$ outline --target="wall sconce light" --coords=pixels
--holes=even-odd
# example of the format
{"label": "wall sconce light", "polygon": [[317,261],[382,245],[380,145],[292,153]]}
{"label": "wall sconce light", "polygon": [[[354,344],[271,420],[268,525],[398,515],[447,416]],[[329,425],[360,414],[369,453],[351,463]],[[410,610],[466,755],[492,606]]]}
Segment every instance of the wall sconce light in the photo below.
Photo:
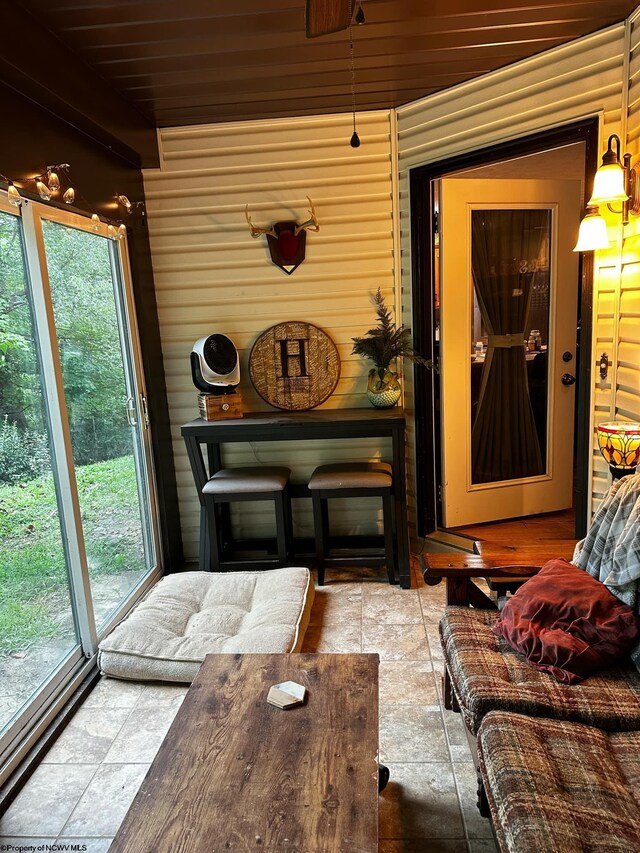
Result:
{"label": "wall sconce light", "polygon": [[[595,175],[592,195],[587,204],[586,216],[581,221],[578,241],[573,251],[590,251],[609,247],[609,242],[604,237],[607,225],[599,214],[599,206],[606,204],[609,210],[622,215],[622,225],[628,224],[630,213],[636,214],[640,213],[639,177],[636,168],[631,166],[631,154],[625,154],[621,160],[621,145],[619,137],[615,133],[608,138],[607,149],[602,158],[602,163]],[[621,203],[621,210],[616,210],[612,205]],[[586,231],[583,237],[583,225]]]}
{"label": "wall sconce light", "polygon": [[[594,180],[593,193],[587,205],[593,206],[607,203],[608,205],[619,202],[626,203],[630,195],[628,188],[630,173],[630,166],[631,154],[626,154],[622,163],[620,157],[620,138],[613,133],[608,140],[607,150],[602,158],[602,165],[598,168]],[[612,149],[614,143],[617,150]]]}
{"label": "wall sconce light", "polygon": [[581,221],[579,229],[578,240],[573,250],[575,252],[593,251],[599,249],[605,249],[609,247],[609,242],[606,223],[603,217],[599,214],[599,210],[597,206],[588,206],[585,217]]}
{"label": "wall sconce light", "polygon": [[613,480],[635,473],[636,468],[640,462],[640,423],[632,422],[612,422],[598,425],[597,432],[598,446],[603,456],[609,465]]}

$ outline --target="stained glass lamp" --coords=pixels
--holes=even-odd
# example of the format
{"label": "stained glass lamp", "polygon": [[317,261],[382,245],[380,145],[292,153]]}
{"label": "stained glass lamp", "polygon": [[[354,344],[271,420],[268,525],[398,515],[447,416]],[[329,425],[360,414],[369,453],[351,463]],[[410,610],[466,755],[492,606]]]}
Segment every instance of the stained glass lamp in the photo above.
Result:
{"label": "stained glass lamp", "polygon": [[601,424],[597,427],[597,433],[599,449],[607,462],[614,480],[634,473],[636,468],[640,463],[640,423],[634,422],[612,422]]}

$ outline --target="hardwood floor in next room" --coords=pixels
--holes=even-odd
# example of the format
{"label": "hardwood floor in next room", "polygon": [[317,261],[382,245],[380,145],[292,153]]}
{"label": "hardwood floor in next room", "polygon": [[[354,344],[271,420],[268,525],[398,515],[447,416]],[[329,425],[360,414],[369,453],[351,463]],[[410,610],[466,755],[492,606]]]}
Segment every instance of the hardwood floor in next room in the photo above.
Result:
{"label": "hardwood floor in next room", "polygon": [[557,545],[559,555],[571,550],[576,541],[575,530],[575,509],[568,509],[563,511],[502,521],[471,525],[451,529],[450,532],[470,537],[478,542],[481,553],[509,551],[513,553],[514,564],[518,563],[518,556],[535,553],[536,544],[540,542],[547,551]]}

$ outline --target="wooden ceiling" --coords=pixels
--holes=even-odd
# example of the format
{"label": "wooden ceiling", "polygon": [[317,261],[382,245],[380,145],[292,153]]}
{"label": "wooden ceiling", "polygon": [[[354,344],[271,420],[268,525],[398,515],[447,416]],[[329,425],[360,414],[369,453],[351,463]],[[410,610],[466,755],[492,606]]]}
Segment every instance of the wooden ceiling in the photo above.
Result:
{"label": "wooden ceiling", "polygon": [[[351,108],[347,31],[310,40],[305,39],[304,0],[110,0],[19,0],[38,20],[158,126],[165,126],[347,111]],[[466,0],[362,0],[367,23],[354,28],[357,110],[398,106],[625,19],[638,0]]]}

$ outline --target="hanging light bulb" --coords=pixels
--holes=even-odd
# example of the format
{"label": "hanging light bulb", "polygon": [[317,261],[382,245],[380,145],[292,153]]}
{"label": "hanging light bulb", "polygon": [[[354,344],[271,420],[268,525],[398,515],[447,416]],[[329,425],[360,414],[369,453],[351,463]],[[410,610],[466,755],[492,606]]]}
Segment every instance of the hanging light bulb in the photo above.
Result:
{"label": "hanging light bulb", "polygon": [[358,3],[358,8],[355,15],[355,22],[359,25],[365,24],[366,19],[362,7],[361,2]]}
{"label": "hanging light bulb", "polygon": [[124,194],[119,194],[117,197],[118,202],[126,209],[127,214],[130,214],[132,209],[132,204],[128,198]]}
{"label": "hanging light bulb", "polygon": [[[602,164],[598,169],[595,176],[592,195],[587,206],[596,206],[602,204],[612,204],[618,202],[626,202],[629,197],[625,187],[625,173],[620,160],[620,140],[617,135],[613,134],[609,137],[607,150],[602,158]],[[615,141],[616,151],[612,150]]]}
{"label": "hanging light bulb", "polygon": [[127,233],[126,225],[122,222],[118,227],[117,232],[118,238],[121,239],[125,237],[126,237]]}
{"label": "hanging light bulb", "polygon": [[99,217],[96,213],[93,213],[91,217],[92,229],[96,233],[100,231],[101,221]]}
{"label": "hanging light bulb", "polygon": [[57,174],[53,169],[48,169],[48,178],[47,183],[49,188],[52,193],[58,192],[60,189],[60,183],[59,178]]}
{"label": "hanging light bulb", "polygon": [[19,208],[22,203],[22,199],[18,191],[12,181],[8,181],[7,190],[7,195],[9,203],[14,206]]}
{"label": "hanging light bulb", "polygon": [[48,186],[42,181],[40,176],[35,179],[36,181],[36,188],[41,198],[46,201],[50,201],[52,193]]}
{"label": "hanging light bulb", "polygon": [[117,239],[118,237],[118,231],[114,225],[113,224],[109,224],[107,230],[108,236],[113,239]]}
{"label": "hanging light bulb", "polygon": [[75,200],[75,192],[74,188],[70,186],[63,195],[63,201],[68,204],[73,204]]}
{"label": "hanging light bulb", "polygon": [[583,252],[609,248],[609,242],[606,223],[603,217],[600,215],[597,207],[587,207],[586,215],[582,220],[579,227],[579,231],[578,240],[573,250],[575,252]]}
{"label": "hanging light bulb", "polygon": [[351,74],[351,92],[353,123],[353,132],[350,139],[350,145],[353,149],[360,147],[361,142],[356,127],[356,104],[355,81],[354,47],[353,42],[353,38],[351,25],[350,24],[349,29],[350,70]]}

